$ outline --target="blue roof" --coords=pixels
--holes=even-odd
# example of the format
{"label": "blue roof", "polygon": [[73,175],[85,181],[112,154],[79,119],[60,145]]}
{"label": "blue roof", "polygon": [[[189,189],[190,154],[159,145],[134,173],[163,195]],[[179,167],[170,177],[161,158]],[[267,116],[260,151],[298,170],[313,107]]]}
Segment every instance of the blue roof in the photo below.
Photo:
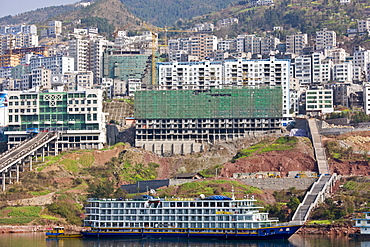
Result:
{"label": "blue roof", "polygon": [[214,195],[212,196],[206,197],[205,200],[232,200],[232,199],[226,196],[218,195]]}

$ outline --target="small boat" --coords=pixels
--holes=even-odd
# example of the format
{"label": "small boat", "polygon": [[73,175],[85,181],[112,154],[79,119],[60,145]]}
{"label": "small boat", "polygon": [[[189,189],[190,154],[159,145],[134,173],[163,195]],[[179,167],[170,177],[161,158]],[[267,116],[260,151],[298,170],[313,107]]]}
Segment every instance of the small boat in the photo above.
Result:
{"label": "small boat", "polygon": [[78,233],[72,234],[66,234],[64,230],[64,227],[54,227],[53,229],[49,230],[46,231],[46,236],[49,238],[82,238],[82,234]]}
{"label": "small boat", "polygon": [[353,220],[355,223],[354,227],[360,228],[359,229],[359,231],[355,233],[349,235],[350,238],[359,239],[370,240],[370,212],[364,212],[365,216],[364,218],[354,218]]}

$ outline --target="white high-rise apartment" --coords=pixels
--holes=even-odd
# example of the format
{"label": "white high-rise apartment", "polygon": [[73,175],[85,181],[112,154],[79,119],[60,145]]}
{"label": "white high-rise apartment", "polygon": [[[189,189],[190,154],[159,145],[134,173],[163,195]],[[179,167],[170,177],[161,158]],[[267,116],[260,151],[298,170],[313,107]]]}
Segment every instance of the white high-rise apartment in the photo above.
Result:
{"label": "white high-rise apartment", "polygon": [[283,91],[283,111],[284,117],[288,116],[290,107],[289,101],[290,93],[290,77],[289,73],[290,65],[290,60],[275,59],[275,56],[269,59],[263,60],[247,60],[243,59],[227,60],[220,62],[213,62],[209,61],[193,63],[160,63],[158,76],[159,80],[159,88],[162,90],[167,90],[190,89],[194,90],[198,89],[223,88],[229,86],[237,87],[252,86],[280,86]]}
{"label": "white high-rise apartment", "polygon": [[340,64],[334,64],[333,67],[333,80],[336,81],[346,83],[351,83],[353,79],[353,74],[352,61],[347,61]]}
{"label": "white high-rise apartment", "polygon": [[338,64],[343,63],[346,59],[347,55],[348,57],[349,55],[350,54],[346,53],[345,49],[341,48],[335,48],[333,49],[329,49],[325,50],[328,58],[330,58],[332,60],[333,64]]}
{"label": "white high-rise apartment", "polygon": [[287,35],[286,38],[286,53],[299,54],[301,54],[303,49],[304,48],[306,47],[308,43],[308,39],[307,34],[296,34],[292,35]]}
{"label": "white high-rise apartment", "polygon": [[326,28],[321,31],[317,31],[316,34],[316,50],[331,49],[335,47],[336,47],[336,35],[335,31],[328,31]]}
{"label": "white high-rise apartment", "polygon": [[71,57],[60,56],[48,57],[38,57],[36,56],[30,60],[30,68],[31,70],[41,68],[43,68],[51,70],[51,74],[54,75],[58,75],[63,74],[74,71],[74,59]]}
{"label": "white high-rise apartment", "polygon": [[364,109],[365,112],[368,116],[370,113],[370,84],[365,84],[363,89],[363,93]]}
{"label": "white high-rise apartment", "polygon": [[365,50],[360,48],[354,52],[353,58],[354,80],[363,81],[361,80],[366,80],[367,76],[368,76],[367,71],[367,67],[370,62],[370,50]]}
{"label": "white high-rise apartment", "polygon": [[78,38],[76,39],[69,40],[69,55],[74,58],[74,70],[77,71],[86,71],[88,70],[89,50],[89,40],[87,40]]}
{"label": "white high-rise apartment", "polygon": [[292,76],[298,79],[301,86],[309,86],[312,82],[312,57],[308,55],[303,55],[295,58],[293,63],[294,69]]}

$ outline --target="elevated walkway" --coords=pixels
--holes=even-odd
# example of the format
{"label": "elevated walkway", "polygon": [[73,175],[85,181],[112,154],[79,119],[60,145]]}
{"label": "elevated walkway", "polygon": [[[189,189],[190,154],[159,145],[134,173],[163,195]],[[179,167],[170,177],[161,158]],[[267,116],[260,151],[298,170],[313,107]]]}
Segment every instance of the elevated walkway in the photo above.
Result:
{"label": "elevated walkway", "polygon": [[[32,170],[32,158],[37,152],[40,148],[42,151],[42,158],[44,155],[45,149],[42,147],[46,147],[48,143],[52,142],[58,138],[58,134],[51,132],[41,132],[34,137],[23,141],[18,145],[5,152],[0,155],[0,178],[3,190],[5,190],[6,179],[11,183],[12,179],[15,179],[18,183],[19,179],[19,166],[25,159],[29,158],[29,162],[30,170]],[[14,177],[12,176],[12,172],[15,172],[16,176]]]}

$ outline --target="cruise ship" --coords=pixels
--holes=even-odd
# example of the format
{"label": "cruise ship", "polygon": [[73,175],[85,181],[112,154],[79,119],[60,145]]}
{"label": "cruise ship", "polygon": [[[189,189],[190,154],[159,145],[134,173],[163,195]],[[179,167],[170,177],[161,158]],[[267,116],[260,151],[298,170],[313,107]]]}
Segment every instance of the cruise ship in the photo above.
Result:
{"label": "cruise ship", "polygon": [[287,239],[302,226],[298,225],[278,224],[278,220],[268,218],[268,213],[260,212],[261,207],[255,205],[256,200],[253,196],[249,198],[238,200],[224,196],[213,196],[207,197],[203,196],[199,198],[155,198],[151,196],[145,196],[139,199],[88,199],[88,203],[85,208],[86,217],[84,221],[84,226],[91,229],[82,232],[84,237],[93,237],[97,238],[110,237],[140,238],[151,237],[202,238],[245,240],[268,239]]}

